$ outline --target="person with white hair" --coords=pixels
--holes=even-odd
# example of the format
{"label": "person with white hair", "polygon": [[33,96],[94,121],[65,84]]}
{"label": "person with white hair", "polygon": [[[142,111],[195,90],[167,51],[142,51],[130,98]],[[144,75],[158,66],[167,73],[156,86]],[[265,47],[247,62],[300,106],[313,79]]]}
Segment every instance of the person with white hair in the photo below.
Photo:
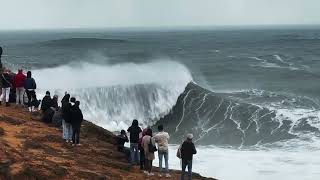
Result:
{"label": "person with white hair", "polygon": [[186,137],[186,139],[181,146],[180,152],[181,152],[182,165],[182,169],[181,180],[184,180],[185,172],[186,167],[188,167],[188,174],[189,180],[192,180],[192,165],[193,155],[197,153],[195,146],[192,140],[193,138],[193,134],[188,134]]}

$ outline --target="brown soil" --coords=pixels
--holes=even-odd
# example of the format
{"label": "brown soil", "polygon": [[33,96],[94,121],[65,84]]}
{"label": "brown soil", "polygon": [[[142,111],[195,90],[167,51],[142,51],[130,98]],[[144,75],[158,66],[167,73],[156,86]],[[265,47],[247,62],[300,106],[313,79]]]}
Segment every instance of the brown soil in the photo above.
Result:
{"label": "brown soil", "polygon": [[[158,176],[148,177],[141,172],[138,167],[130,168],[123,154],[117,151],[115,145],[115,136],[110,132],[87,121],[83,123],[81,131],[81,140],[82,146],[73,147],[62,140],[61,135],[61,129],[53,127],[39,121],[39,114],[31,114],[22,108],[12,107],[0,107],[0,179],[17,179],[22,180],[41,179],[95,179],[128,180],[161,179]],[[166,179],[176,180],[180,178],[180,172],[171,170],[172,178],[161,178]],[[194,174],[192,179],[210,179],[202,177],[198,174]],[[156,176],[158,170],[154,169]]]}

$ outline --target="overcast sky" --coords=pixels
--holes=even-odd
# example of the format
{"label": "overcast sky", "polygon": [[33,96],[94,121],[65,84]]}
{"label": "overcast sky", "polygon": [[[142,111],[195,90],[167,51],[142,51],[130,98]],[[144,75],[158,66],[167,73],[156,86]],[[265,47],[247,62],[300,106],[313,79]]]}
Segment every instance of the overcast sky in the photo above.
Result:
{"label": "overcast sky", "polygon": [[88,28],[111,27],[159,27],[163,26],[167,27],[176,26],[209,26],[232,25],[258,25],[281,24],[320,24],[320,0],[0,0],[0,29],[25,29],[70,28]]}

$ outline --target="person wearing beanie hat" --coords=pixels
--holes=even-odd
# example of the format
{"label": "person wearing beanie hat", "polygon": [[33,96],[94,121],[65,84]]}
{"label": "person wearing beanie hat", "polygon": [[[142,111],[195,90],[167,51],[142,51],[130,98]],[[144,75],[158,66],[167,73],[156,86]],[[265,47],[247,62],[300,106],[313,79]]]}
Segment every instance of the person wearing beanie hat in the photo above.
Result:
{"label": "person wearing beanie hat", "polygon": [[181,180],[184,180],[185,172],[186,167],[188,167],[188,174],[189,180],[192,180],[192,165],[193,155],[197,153],[194,143],[192,142],[193,138],[193,134],[187,134],[186,139],[181,146],[181,150],[180,148],[181,153],[182,165],[182,169]]}
{"label": "person wearing beanie hat", "polygon": [[43,113],[47,111],[52,105],[52,99],[50,95],[50,92],[48,91],[46,91],[46,95],[44,97],[41,102],[41,109]]}

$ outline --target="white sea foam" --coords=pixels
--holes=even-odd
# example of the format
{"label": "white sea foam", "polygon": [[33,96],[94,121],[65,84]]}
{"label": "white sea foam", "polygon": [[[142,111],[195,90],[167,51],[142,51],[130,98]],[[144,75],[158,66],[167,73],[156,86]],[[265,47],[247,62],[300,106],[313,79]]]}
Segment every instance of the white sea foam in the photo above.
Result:
{"label": "white sea foam", "polygon": [[111,65],[91,64],[87,63],[75,64],[74,63],[54,68],[36,70],[33,72],[42,93],[49,90],[61,96],[67,91],[81,101],[81,106],[83,110],[85,118],[93,122],[98,125],[111,130],[117,130],[127,128],[131,123],[132,119],[136,118],[144,125],[151,125],[155,120],[168,113],[175,104],[179,95],[183,92],[185,87],[192,79],[190,72],[184,65],[173,61],[156,61],[151,63],[140,64],[128,63]]}

